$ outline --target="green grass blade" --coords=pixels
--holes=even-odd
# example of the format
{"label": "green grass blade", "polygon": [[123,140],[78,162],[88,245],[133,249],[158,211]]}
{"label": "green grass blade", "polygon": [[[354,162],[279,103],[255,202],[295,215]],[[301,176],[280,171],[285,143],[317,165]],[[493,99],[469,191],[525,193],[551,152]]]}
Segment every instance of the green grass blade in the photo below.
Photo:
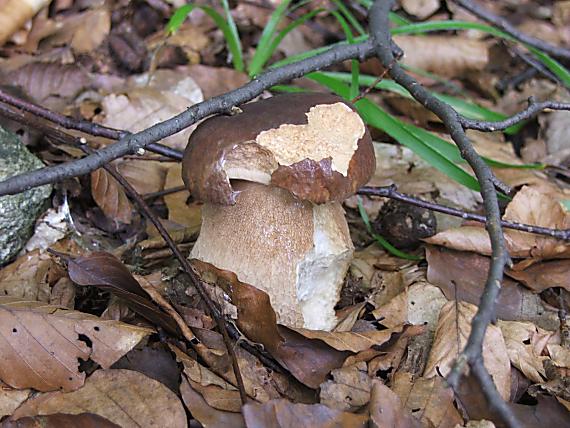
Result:
{"label": "green grass blade", "polygon": [[288,25],[273,38],[269,46],[262,50],[258,47],[249,65],[249,73],[250,77],[254,77],[262,71],[266,63],[271,57],[281,42],[288,33],[297,27],[303,24],[314,17],[318,13],[322,12],[325,9],[316,9],[298,18]]}
{"label": "green grass blade", "polygon": [[226,41],[229,51],[231,55],[234,68],[239,71],[244,71],[244,66],[241,47],[241,42],[235,24],[229,13],[229,21],[212,8],[208,6],[187,4],[177,10],[170,19],[166,27],[167,34],[171,34],[178,30],[188,15],[195,8],[199,8],[208,15],[222,32]]}
{"label": "green grass blade", "polygon": [[333,4],[335,4],[340,12],[352,26],[361,36],[367,34],[366,30],[362,26],[356,18],[344,4],[341,0],[332,0]]}
{"label": "green grass blade", "polygon": [[[466,117],[477,120],[492,121],[497,121],[507,119],[506,115],[494,111],[459,98],[443,94],[432,92],[432,95],[452,106],[457,111]],[[385,90],[400,95],[409,99],[413,99],[410,93],[404,88],[392,80],[386,79],[376,83],[375,88],[381,90]],[[345,83],[352,82],[352,77],[350,74],[341,72],[324,72],[322,73]],[[375,83],[376,77],[362,74],[359,78],[359,86],[367,87]],[[508,134],[513,134],[519,131],[523,124],[518,124],[504,131]]]}
{"label": "green grass blade", "polygon": [[[228,0],[222,0],[222,4],[226,18],[227,28],[227,35],[224,31],[224,35],[228,43],[228,46],[232,45],[233,49],[229,49],[232,55],[232,59],[234,63],[234,67],[239,71],[243,71],[244,67],[242,49],[241,40],[239,35],[238,30],[230,10]],[[234,60],[233,58],[235,54],[239,57]]]}
{"label": "green grass blade", "polygon": [[[257,46],[256,50],[249,67],[249,72],[250,78],[260,72],[263,67],[263,65],[271,56],[273,52],[271,49],[271,44],[275,34],[277,31],[277,27],[285,15],[288,7],[292,0],[283,0],[275,9],[271,15],[269,20],[262,33]],[[251,70],[255,68],[255,73]],[[266,58],[264,62],[263,58]]]}
{"label": "green grass blade", "polygon": [[368,232],[375,240],[379,244],[390,253],[395,256],[404,259],[417,261],[422,259],[421,257],[415,256],[404,252],[396,248],[391,244],[383,237],[379,235],[374,232],[370,223],[369,217],[364,208],[360,197],[357,198],[358,209],[359,213]]}

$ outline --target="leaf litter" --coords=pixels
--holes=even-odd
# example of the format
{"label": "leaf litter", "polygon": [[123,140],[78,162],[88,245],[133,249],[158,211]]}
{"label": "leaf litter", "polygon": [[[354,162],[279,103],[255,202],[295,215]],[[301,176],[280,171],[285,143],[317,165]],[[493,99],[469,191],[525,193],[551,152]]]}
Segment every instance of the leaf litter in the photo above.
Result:
{"label": "leaf litter", "polygon": [[[50,215],[36,231],[36,245],[0,269],[0,326],[0,409],[3,426],[33,424],[115,426],[340,426],[415,427],[502,426],[471,375],[465,375],[457,395],[447,387],[444,377],[465,343],[485,284],[491,246],[485,228],[437,213],[437,234],[425,240],[417,253],[425,257],[419,262],[397,259],[372,242],[358,213],[356,197],[344,202],[356,251],[337,311],[340,322],[331,332],[294,329],[278,324],[269,296],[230,273],[197,261],[193,262],[213,300],[222,308],[238,335],[235,351],[249,401],[243,406],[228,350],[207,309],[155,230],[143,221],[119,184],[102,169],[86,177],[66,181],[55,191]],[[137,132],[205,100],[241,86],[248,81],[247,72],[233,70],[220,30],[197,8],[174,36],[165,36],[164,28],[176,2],[91,2],[55,1],[1,48],[0,85],[44,107],[125,131]],[[570,403],[568,334],[559,319],[560,302],[570,302],[570,247],[565,241],[506,229],[505,237],[514,265],[507,270],[497,305],[497,322],[487,328],[482,357],[498,389],[525,426],[568,424]],[[466,98],[484,107],[510,115],[520,109],[529,95],[565,100],[565,94],[540,76],[515,86],[507,81],[499,92],[496,85],[501,77],[526,70],[507,47],[470,30],[456,35],[397,36],[396,40],[407,54],[402,61],[431,90]],[[518,191],[505,207],[503,219],[558,229],[570,229],[568,212],[561,203],[569,199],[567,142],[563,138],[569,112],[545,113],[524,126],[518,138],[469,132],[479,154],[518,168],[494,168],[495,175]],[[115,166],[149,202],[184,253],[190,249],[200,230],[201,206],[187,191],[159,194],[182,184],[179,165],[147,152],[115,161]],[[401,192],[466,211],[481,212],[480,195],[460,185],[379,130],[374,130],[377,170],[369,186],[397,185]],[[318,46],[342,31],[337,22],[321,10],[308,24],[295,28],[273,54],[272,62]],[[241,35],[248,61],[279,2],[270,2],[270,9],[239,1],[230,9]],[[404,123],[420,125],[449,142],[438,121],[418,104],[400,96],[377,91],[370,96]],[[540,28],[557,43],[568,38],[564,2],[557,2],[543,18],[519,12],[522,29]],[[406,16],[414,21],[470,18],[448,1],[401,2]],[[48,164],[77,158],[80,152],[25,129],[26,143]],[[387,199],[364,197],[361,204],[374,221]],[[160,142],[183,150],[191,128]],[[514,13],[509,2],[483,2],[497,13]],[[363,73],[379,75],[379,65],[371,60],[360,67]],[[291,15],[316,11],[317,2],[300,5]],[[558,169],[523,169],[527,162],[544,162]],[[96,137],[89,142],[100,148],[111,141]],[[280,31],[295,17],[289,16],[277,26]],[[58,235],[44,231],[57,223]]]}

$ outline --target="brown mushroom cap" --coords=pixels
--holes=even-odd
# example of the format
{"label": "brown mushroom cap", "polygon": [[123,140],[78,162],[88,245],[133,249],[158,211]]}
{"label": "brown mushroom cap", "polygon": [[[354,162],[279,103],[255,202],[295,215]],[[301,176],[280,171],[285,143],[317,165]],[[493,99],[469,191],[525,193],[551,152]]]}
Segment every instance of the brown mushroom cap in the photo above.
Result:
{"label": "brown mushroom cap", "polygon": [[232,206],[237,199],[229,179],[238,179],[273,185],[288,190],[300,199],[318,203],[344,200],[369,180],[375,170],[375,156],[370,134],[354,107],[338,96],[322,93],[282,94],[268,99],[242,105],[242,112],[232,116],[215,116],[201,123],[192,134],[185,152],[182,168],[184,182],[194,196],[203,201]]}

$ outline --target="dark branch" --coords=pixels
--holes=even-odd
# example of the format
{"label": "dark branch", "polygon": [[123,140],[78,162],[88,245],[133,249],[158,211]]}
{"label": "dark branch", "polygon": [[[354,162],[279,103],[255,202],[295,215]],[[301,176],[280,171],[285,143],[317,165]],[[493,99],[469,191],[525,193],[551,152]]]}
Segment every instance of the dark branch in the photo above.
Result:
{"label": "dark branch", "polygon": [[[357,193],[362,195],[383,197],[392,199],[438,212],[463,219],[486,223],[487,219],[485,216],[466,212],[451,207],[445,206],[406,195],[401,193],[396,190],[396,186],[378,187],[370,187],[366,186],[359,189]],[[543,227],[502,220],[501,225],[506,228],[542,235],[558,239],[570,241],[570,229],[563,230],[547,228]]]}
{"label": "dark branch", "polygon": [[546,110],[570,110],[570,103],[566,103],[551,101],[538,102],[531,96],[528,101],[529,105],[526,109],[504,120],[493,122],[480,121],[466,118],[462,116],[459,119],[464,128],[487,132],[502,131],[510,127],[533,117]]}
{"label": "dark branch", "polygon": [[470,0],[455,0],[453,1],[477,17],[487,22],[509,34],[514,38],[530,46],[534,47],[559,58],[570,59],[570,50],[546,42],[523,33],[505,19],[494,14]]}
{"label": "dark branch", "polygon": [[[491,170],[476,152],[466,135],[458,114],[452,107],[436,98],[414,79],[406,73],[395,60],[391,48],[391,39],[388,15],[393,4],[394,0],[376,0],[369,13],[371,37],[377,56],[382,64],[387,68],[392,79],[407,89],[415,99],[440,118],[459,149],[463,158],[467,161],[473,170],[480,184],[487,220],[486,225],[491,242],[492,253],[490,269],[478,310],[472,322],[472,328],[466,347],[458,359],[459,363],[464,360],[471,365],[482,355],[482,344],[487,327],[494,317],[496,300],[500,290],[505,265],[509,260],[502,231],[498,199]],[[497,409],[504,420],[511,427],[520,426],[509,407],[497,404],[503,401],[493,383],[483,390],[489,403]],[[456,364],[448,377],[448,383],[456,390],[463,368],[463,364]]]}
{"label": "dark branch", "polygon": [[310,72],[321,69],[348,59],[358,59],[363,60],[372,54],[372,43],[368,41],[363,43],[348,45],[338,45],[316,56],[291,64],[269,70],[243,86],[227,93],[189,107],[186,111],[140,132],[123,137],[120,141],[83,158],[69,163],[45,168],[12,177],[0,183],[0,196],[17,193],[35,187],[69,178],[86,174],[126,154],[134,154],[138,150],[189,127],[199,120],[216,113],[228,112],[232,107],[249,101],[274,85],[300,77]]}

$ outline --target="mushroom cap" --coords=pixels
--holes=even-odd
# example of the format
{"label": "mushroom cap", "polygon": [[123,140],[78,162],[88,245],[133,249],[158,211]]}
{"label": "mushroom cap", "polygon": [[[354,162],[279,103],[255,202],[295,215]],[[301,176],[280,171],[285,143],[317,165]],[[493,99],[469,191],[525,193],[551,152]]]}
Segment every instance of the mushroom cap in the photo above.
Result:
{"label": "mushroom cap", "polygon": [[232,116],[217,115],[202,122],[191,135],[186,149],[182,166],[182,176],[187,187],[196,199],[223,205],[235,205],[237,192],[233,189],[230,180],[234,179],[250,181],[286,189],[298,198],[319,204],[331,201],[341,201],[355,193],[358,188],[368,182],[374,171],[376,162],[371,137],[364,123],[352,105],[337,96],[324,93],[298,93],[280,95],[241,106],[242,112]]}

